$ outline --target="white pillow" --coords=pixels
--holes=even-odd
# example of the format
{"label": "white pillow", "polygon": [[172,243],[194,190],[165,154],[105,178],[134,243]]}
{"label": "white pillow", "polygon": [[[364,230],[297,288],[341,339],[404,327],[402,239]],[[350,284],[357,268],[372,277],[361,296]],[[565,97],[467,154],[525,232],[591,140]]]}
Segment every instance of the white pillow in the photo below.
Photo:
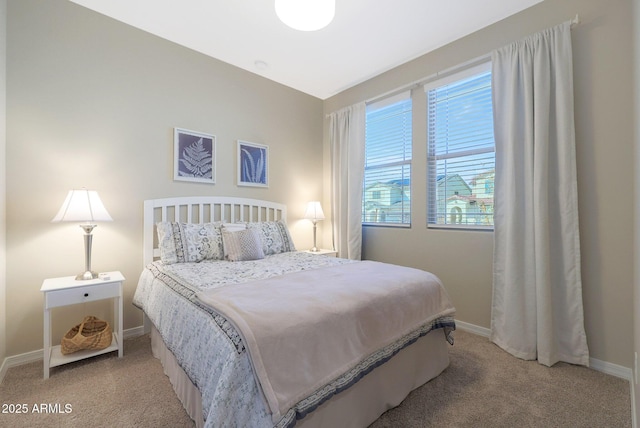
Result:
{"label": "white pillow", "polygon": [[223,223],[221,227],[225,229],[230,232],[234,232],[246,229],[246,223]]}
{"label": "white pillow", "polygon": [[225,258],[230,261],[243,261],[264,259],[264,252],[262,246],[262,241],[259,232],[254,229],[247,229],[231,232],[226,227],[222,229],[222,236],[225,254]]}

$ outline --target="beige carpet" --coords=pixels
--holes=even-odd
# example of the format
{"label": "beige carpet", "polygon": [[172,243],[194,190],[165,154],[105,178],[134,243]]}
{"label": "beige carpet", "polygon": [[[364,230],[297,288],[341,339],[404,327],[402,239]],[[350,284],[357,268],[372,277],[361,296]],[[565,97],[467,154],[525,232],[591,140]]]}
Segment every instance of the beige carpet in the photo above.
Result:
{"label": "beige carpet", "polygon": [[[581,367],[561,363],[551,368],[516,359],[481,337],[457,330],[455,346],[450,348],[451,365],[442,375],[414,391],[400,406],[386,413],[370,427],[615,427],[631,427],[630,382]],[[114,353],[52,369],[50,380],[42,380],[42,363],[33,363],[10,369],[0,387],[1,410],[11,410],[8,406],[26,404],[27,414],[0,413],[0,427],[192,427],[193,423],[182,409],[160,364],[151,354],[148,336],[125,340],[125,357],[119,360]],[[42,405],[51,413],[33,412]]]}

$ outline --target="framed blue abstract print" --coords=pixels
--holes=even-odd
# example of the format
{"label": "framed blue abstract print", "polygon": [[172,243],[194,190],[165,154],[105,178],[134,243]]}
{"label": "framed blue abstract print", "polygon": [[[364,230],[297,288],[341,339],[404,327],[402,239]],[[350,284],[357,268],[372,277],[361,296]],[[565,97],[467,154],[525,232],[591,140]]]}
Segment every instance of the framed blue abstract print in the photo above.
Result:
{"label": "framed blue abstract print", "polygon": [[237,185],[243,186],[268,187],[268,157],[269,155],[268,146],[259,144],[251,143],[246,141],[238,140],[237,155],[238,162],[237,175]]}

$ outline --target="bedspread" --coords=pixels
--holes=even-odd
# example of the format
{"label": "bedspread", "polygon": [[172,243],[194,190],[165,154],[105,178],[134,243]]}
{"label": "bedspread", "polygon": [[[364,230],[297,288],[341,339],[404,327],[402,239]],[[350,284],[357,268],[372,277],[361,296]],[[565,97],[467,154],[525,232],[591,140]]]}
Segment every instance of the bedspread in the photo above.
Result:
{"label": "bedspread", "polygon": [[[300,252],[294,252],[268,256],[263,260],[237,263],[218,261],[167,265],[157,262],[148,265],[141,275],[132,303],[144,311],[161,335],[166,345],[202,396],[203,413],[206,427],[233,427],[237,426],[270,427],[274,424],[254,376],[250,360],[243,341],[228,321],[203,304],[195,295],[200,292],[233,283],[241,283],[296,272],[351,263],[347,260],[313,255]],[[432,328],[444,327],[435,323]],[[444,318],[445,324],[454,322]],[[285,425],[291,423],[282,419]],[[313,406],[306,407],[311,411]]]}
{"label": "bedspread", "polygon": [[[198,298],[227,319],[239,332],[252,360],[254,371],[270,409],[274,423],[279,423],[284,416],[289,421],[298,413],[304,414],[310,404],[315,407],[334,394],[336,389],[328,386],[334,383],[347,387],[369,370],[389,358],[397,351],[432,329],[436,320],[453,316],[455,311],[442,285],[435,275],[421,270],[372,261],[365,261],[297,273],[215,289],[198,293]],[[306,404],[296,406],[302,400]]]}

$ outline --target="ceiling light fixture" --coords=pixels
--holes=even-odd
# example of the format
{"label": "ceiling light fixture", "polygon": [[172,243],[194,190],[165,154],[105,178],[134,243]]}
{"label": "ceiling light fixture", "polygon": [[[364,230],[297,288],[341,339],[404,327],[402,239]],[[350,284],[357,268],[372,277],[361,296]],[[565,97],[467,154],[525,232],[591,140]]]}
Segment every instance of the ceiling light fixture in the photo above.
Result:
{"label": "ceiling light fixture", "polygon": [[275,0],[275,11],[280,20],[291,28],[302,31],[315,31],[324,28],[333,20],[335,13],[335,0]]}
{"label": "ceiling light fixture", "polygon": [[256,60],[254,63],[255,66],[257,70],[262,71],[266,70],[268,68],[268,64],[264,61],[260,60]]}

